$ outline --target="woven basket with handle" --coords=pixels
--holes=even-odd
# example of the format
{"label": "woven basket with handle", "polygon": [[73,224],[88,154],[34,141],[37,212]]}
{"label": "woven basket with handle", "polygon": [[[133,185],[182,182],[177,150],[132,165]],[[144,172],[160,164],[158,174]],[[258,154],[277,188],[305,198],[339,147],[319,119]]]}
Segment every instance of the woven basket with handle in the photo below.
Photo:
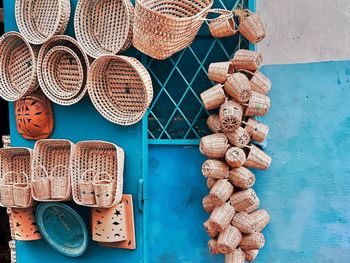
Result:
{"label": "woven basket with handle", "polygon": [[208,72],[208,78],[211,80],[224,84],[229,76],[234,73],[234,67],[231,61],[227,61],[223,62],[218,62],[212,63],[209,65]]}
{"label": "woven basket with handle", "polygon": [[263,60],[262,54],[251,50],[239,49],[235,54],[233,60],[232,58],[232,62],[236,70],[245,69],[250,71],[254,71],[260,68],[262,64]]}
{"label": "woven basket with handle", "polygon": [[14,205],[18,207],[27,207],[31,200],[31,185],[30,185],[28,176],[24,173],[20,173],[19,175],[25,178],[24,183],[22,179],[21,182],[17,182],[13,184],[13,191]]}
{"label": "woven basket with handle", "polygon": [[79,179],[78,183],[80,190],[79,194],[81,203],[88,205],[95,205],[96,203],[94,188],[91,178],[94,178],[95,172],[92,169],[84,171]]}
{"label": "woven basket with handle", "polygon": [[241,242],[242,238],[242,234],[239,230],[239,229],[231,225],[228,225],[219,235],[217,242],[218,248],[220,252],[224,254],[228,254],[232,252],[238,245]]}
{"label": "woven basket with handle", "polygon": [[106,172],[100,172],[95,175],[93,179],[93,185],[96,203],[97,207],[109,207],[113,201],[113,184],[111,176]]}
{"label": "woven basket with handle", "polygon": [[238,29],[241,34],[250,42],[255,44],[261,41],[265,38],[266,32],[265,33],[265,28],[261,19],[258,15],[252,12],[248,9],[240,10],[242,9],[238,9],[234,11],[234,13],[239,19],[239,25]]}

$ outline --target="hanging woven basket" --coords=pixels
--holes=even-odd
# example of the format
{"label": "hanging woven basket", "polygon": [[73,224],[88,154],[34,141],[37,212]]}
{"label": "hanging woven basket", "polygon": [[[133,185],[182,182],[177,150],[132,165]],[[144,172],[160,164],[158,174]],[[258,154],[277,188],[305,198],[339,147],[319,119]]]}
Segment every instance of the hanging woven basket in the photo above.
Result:
{"label": "hanging woven basket", "polygon": [[217,245],[220,252],[224,254],[228,254],[232,252],[240,243],[242,239],[242,234],[239,230],[239,229],[231,225],[228,225],[219,235],[217,242]]}
{"label": "hanging woven basket", "polygon": [[259,250],[257,249],[253,250],[246,250],[244,251],[245,257],[245,259],[249,262],[251,262],[255,260],[259,252]]}
{"label": "hanging woven basket", "polygon": [[203,176],[207,177],[211,177],[217,179],[224,179],[228,178],[229,174],[229,167],[225,162],[218,160],[213,159],[209,159],[205,161],[202,166],[202,172]]}
{"label": "hanging woven basket", "polygon": [[234,188],[229,181],[225,179],[220,179],[222,180],[218,180],[211,189],[210,192],[208,196],[209,200],[216,206],[218,205],[222,205],[224,203],[229,199],[232,194],[234,190]]}
{"label": "hanging woven basket", "polygon": [[226,93],[234,99],[239,102],[243,103],[249,101],[251,97],[252,93],[250,83],[248,79],[244,74],[240,73],[235,73],[231,75],[230,75],[227,80],[224,87]]}
{"label": "hanging woven basket", "polygon": [[252,250],[259,249],[263,248],[263,247],[265,243],[265,238],[263,234],[261,233],[251,233],[253,234],[246,235],[244,236],[239,244],[240,248],[244,250]]}
{"label": "hanging woven basket", "polygon": [[235,212],[235,210],[233,206],[226,202],[220,206],[216,206],[214,210],[212,212],[208,220],[207,219],[206,230],[211,230],[217,232],[217,233],[223,231],[230,223],[234,216]]}
{"label": "hanging woven basket", "polygon": [[[2,176],[0,183],[0,196],[2,204],[1,205],[5,207],[13,207],[15,206],[14,195],[14,188],[13,190],[14,183],[12,178],[13,174],[14,176],[18,176],[20,174],[13,172],[8,172],[3,175]],[[11,177],[11,179],[8,179],[8,177]]]}
{"label": "hanging woven basket", "polygon": [[252,117],[250,118],[249,118],[247,122],[244,122],[245,128],[250,135],[252,140],[259,142],[263,142],[266,139],[269,132],[269,127],[266,125],[258,121]]}
{"label": "hanging woven basket", "polygon": [[234,36],[237,31],[235,21],[233,17],[228,18],[226,17],[222,18],[224,19],[219,19],[211,22],[209,25],[209,29],[212,36],[212,37],[217,38],[222,38]]}
{"label": "hanging woven basket", "polygon": [[232,204],[236,211],[240,212],[244,211],[248,213],[253,211],[253,208],[257,208],[257,207],[260,203],[260,202],[255,192],[252,188],[249,188],[249,189],[238,192],[233,194],[230,199],[230,203]]}
{"label": "hanging woven basket", "polygon": [[14,205],[17,207],[27,207],[31,200],[31,186],[29,182],[29,179],[27,175],[23,173],[18,174],[26,179],[20,181],[22,182],[13,183],[13,189]]}
{"label": "hanging woven basket", "polygon": [[232,147],[228,149],[225,155],[225,159],[228,165],[232,168],[237,168],[242,166],[246,161],[246,157],[244,151],[240,148],[236,147]]}
{"label": "hanging woven basket", "polygon": [[225,263],[245,263],[245,253],[240,249],[235,249],[230,253],[225,255]]}
{"label": "hanging woven basket", "polygon": [[210,158],[222,158],[224,157],[226,152],[229,147],[228,141],[226,136],[225,135],[221,133],[216,133],[218,134],[214,134],[202,137],[200,141],[200,147],[199,145],[200,152]]}
{"label": "hanging woven basket", "polygon": [[263,60],[262,54],[251,50],[239,49],[235,54],[233,59],[232,60],[233,66],[234,64],[235,69],[239,70],[243,69],[251,71],[255,71],[261,67]]}
{"label": "hanging woven basket", "polygon": [[93,104],[99,113],[108,120],[114,123],[125,126],[134,124],[141,120],[150,104],[153,97],[153,88],[151,78],[144,66],[140,62],[134,58],[130,57],[114,55],[104,55],[95,60],[91,66],[88,77],[88,89],[91,100]]}
{"label": "hanging woven basket", "polygon": [[64,33],[67,27],[70,15],[71,8],[69,0],[45,0],[41,1],[37,0],[33,1],[23,0],[16,0],[15,12],[17,27],[18,25],[19,30],[30,43],[37,45],[43,44],[45,42],[50,38],[55,35]]}
{"label": "hanging woven basket", "polygon": [[32,185],[33,189],[32,196],[38,200],[50,200],[51,198],[51,193],[50,180],[49,175],[44,167],[40,166],[38,167],[33,167],[32,170],[32,174],[37,176],[34,178],[36,179],[32,179]]}
{"label": "hanging woven basket", "polygon": [[93,179],[93,187],[95,196],[96,204],[99,207],[109,207],[113,201],[113,184],[111,176],[106,172],[100,172],[95,175]]}
{"label": "hanging woven basket", "polygon": [[263,151],[256,146],[252,144],[243,148],[245,152],[246,156],[247,156],[246,161],[244,164],[245,167],[259,169],[263,170],[267,170],[272,162],[272,158]]}
{"label": "hanging woven basket", "polygon": [[208,127],[213,133],[217,133],[221,132],[221,125],[219,116],[216,114],[212,114],[208,116],[207,123]]}
{"label": "hanging woven basket", "polygon": [[228,100],[223,104],[221,106],[219,112],[219,116],[222,130],[225,132],[232,132],[239,127],[240,127],[243,115],[243,110],[242,106],[238,103],[232,100]]}
{"label": "hanging woven basket", "polygon": [[253,115],[260,116],[264,116],[268,113],[270,106],[270,98],[267,96],[254,91],[253,90],[252,95],[248,103],[244,104],[247,108],[246,107],[245,114],[247,116],[255,116]]}
{"label": "hanging woven basket", "polygon": [[79,198],[82,204],[89,205],[95,205],[96,203],[94,188],[91,178],[94,178],[95,173],[94,170],[85,170],[87,171],[83,172],[81,177],[78,182],[78,183],[80,190],[80,194]]}
{"label": "hanging woven basket", "polygon": [[78,41],[88,55],[94,58],[97,58],[102,55],[111,54],[116,54],[126,50],[130,47],[132,39],[132,33],[134,14],[134,9],[130,1],[131,0],[79,0],[77,6],[74,19],[74,26],[76,37]]}
{"label": "hanging woven basket", "polygon": [[37,70],[39,83],[41,88],[47,97],[52,101],[60,105],[67,106],[72,105],[78,102],[86,95],[87,89],[87,77],[90,64],[89,59],[77,41],[71,37],[63,35],[59,35],[51,38],[41,47],[38,56],[38,65]]}
{"label": "hanging woven basket", "polygon": [[200,97],[205,108],[205,109],[210,110],[212,110],[218,108],[225,102],[226,98],[222,84],[218,84],[206,90],[200,94]]}
{"label": "hanging woven basket", "polygon": [[7,32],[0,39],[0,83],[1,87],[0,92],[0,97],[8,101],[15,101],[26,95],[34,92],[37,88],[36,62],[37,58],[37,48],[30,45],[28,41],[24,39],[22,35],[16,32]]}
{"label": "hanging woven basket", "polygon": [[208,72],[208,78],[211,80],[224,84],[229,76],[234,73],[234,67],[231,61],[226,61],[228,62],[218,62],[212,63],[209,65]]}
{"label": "hanging woven basket", "polygon": [[51,170],[50,177],[51,198],[51,199],[56,200],[63,200],[67,198],[67,193],[70,193],[70,174],[71,172],[69,166],[68,167],[64,165],[60,164],[58,164]]}
{"label": "hanging woven basket", "polygon": [[239,24],[238,31],[250,42],[254,44],[255,44],[261,41],[265,38],[266,32],[265,33],[265,28],[261,19],[258,15],[252,12],[248,9],[240,10],[238,9],[234,11],[234,13],[239,19]]}
{"label": "hanging woven basket", "polygon": [[248,169],[242,166],[231,170],[228,178],[231,183],[236,187],[243,189],[247,189],[251,188],[254,184],[256,180],[255,175]]}
{"label": "hanging woven basket", "polygon": [[272,84],[270,80],[262,73],[258,70],[254,72],[247,70],[242,69],[238,71],[241,72],[245,74],[248,78],[250,82],[251,89],[256,92],[266,95],[267,95],[271,88]]}
{"label": "hanging woven basket", "polygon": [[234,217],[231,222],[231,226],[232,225],[238,228],[242,233],[247,234],[253,233],[257,232],[257,230],[255,222],[253,217],[249,214],[243,211],[243,212],[236,213]]}
{"label": "hanging woven basket", "polygon": [[229,141],[232,145],[237,147],[242,148],[245,146],[247,146],[250,141],[250,136],[248,132],[248,131],[241,127],[239,127],[233,132],[229,133],[225,133],[225,134]]}

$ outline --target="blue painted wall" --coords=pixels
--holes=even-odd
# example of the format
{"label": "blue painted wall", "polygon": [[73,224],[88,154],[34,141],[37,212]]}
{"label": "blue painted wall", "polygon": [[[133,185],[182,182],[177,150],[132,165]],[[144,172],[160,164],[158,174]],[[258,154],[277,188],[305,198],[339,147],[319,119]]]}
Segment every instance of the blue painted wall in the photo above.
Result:
{"label": "blue painted wall", "polygon": [[[273,220],[264,231],[266,238],[266,245],[255,262],[263,263],[311,263],[350,262],[350,93],[350,62],[331,62],[323,63],[278,66],[265,66],[263,70],[273,83],[271,94],[272,106],[269,115],[263,120],[271,127],[267,151],[273,158],[271,169],[265,172],[256,172],[257,182],[254,187],[261,200],[261,206],[269,211]],[[222,256],[209,256],[206,247],[207,237],[202,227],[207,215],[201,208],[201,198],[208,193],[205,179],[201,174],[200,169],[203,159],[196,147],[152,146],[149,153],[149,202],[150,208],[149,229],[151,262],[223,262]]]}

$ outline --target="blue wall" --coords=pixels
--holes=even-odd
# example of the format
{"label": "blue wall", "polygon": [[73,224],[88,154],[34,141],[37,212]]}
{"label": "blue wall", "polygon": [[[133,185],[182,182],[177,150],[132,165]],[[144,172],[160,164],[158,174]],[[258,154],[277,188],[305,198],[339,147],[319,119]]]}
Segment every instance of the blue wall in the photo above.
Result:
{"label": "blue wall", "polygon": [[[273,158],[270,170],[263,172],[257,172],[257,182],[254,187],[261,200],[261,206],[269,211],[273,220],[264,231],[266,238],[266,245],[255,262],[274,263],[303,263],[350,262],[350,102],[350,62],[329,62],[323,63],[278,66],[266,66],[262,69],[271,79],[273,83],[271,94],[272,107],[270,113],[264,120],[270,127],[270,134],[267,151]],[[222,257],[209,255],[206,248],[207,236],[201,226],[207,216],[201,208],[201,198],[208,193],[205,178],[201,175],[200,168],[204,159],[194,147],[154,146],[150,148],[149,159],[150,216],[149,220],[150,252],[150,262],[223,262]]]}

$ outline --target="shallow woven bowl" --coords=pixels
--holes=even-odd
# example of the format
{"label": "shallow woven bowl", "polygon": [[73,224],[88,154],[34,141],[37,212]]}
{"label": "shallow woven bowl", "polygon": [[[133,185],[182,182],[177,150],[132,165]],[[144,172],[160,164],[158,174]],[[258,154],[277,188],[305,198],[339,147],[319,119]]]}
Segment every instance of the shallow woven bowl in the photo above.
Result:
{"label": "shallow woven bowl", "polygon": [[55,35],[64,33],[67,27],[70,15],[70,0],[34,0],[30,1],[26,0],[16,0],[15,12],[17,27],[18,25],[19,30],[30,43],[37,45],[45,43],[50,38]]}
{"label": "shallow woven bowl", "polygon": [[105,54],[116,54],[129,48],[131,44],[132,36],[132,30],[134,10],[130,0],[79,0],[75,14],[74,25],[76,37],[79,42],[87,54],[92,57],[95,58]]}
{"label": "shallow woven bowl", "polygon": [[33,92],[37,89],[36,62],[36,52],[29,43],[22,36],[22,35],[16,32],[9,32],[0,37],[0,83],[1,87],[0,92],[0,96],[7,101],[14,101],[20,99],[20,98]]}
{"label": "shallow woven bowl", "polygon": [[[90,65],[89,59],[77,41],[71,37],[64,35],[59,35],[53,37],[44,44],[40,49],[38,56],[38,61],[37,70],[39,83],[42,90],[49,99],[54,102],[61,105],[71,105],[77,103],[86,95],[87,87],[87,76]],[[57,52],[62,51],[61,55],[54,61],[46,56],[52,57],[52,53]],[[46,66],[50,64],[50,68]]]}
{"label": "shallow woven bowl", "polygon": [[134,58],[130,57],[114,55],[104,55],[95,60],[92,64],[88,76],[88,90],[92,103],[102,116],[114,123],[126,126],[134,124],[140,121],[152,101],[153,95],[153,89],[151,79],[149,74],[142,64]]}

